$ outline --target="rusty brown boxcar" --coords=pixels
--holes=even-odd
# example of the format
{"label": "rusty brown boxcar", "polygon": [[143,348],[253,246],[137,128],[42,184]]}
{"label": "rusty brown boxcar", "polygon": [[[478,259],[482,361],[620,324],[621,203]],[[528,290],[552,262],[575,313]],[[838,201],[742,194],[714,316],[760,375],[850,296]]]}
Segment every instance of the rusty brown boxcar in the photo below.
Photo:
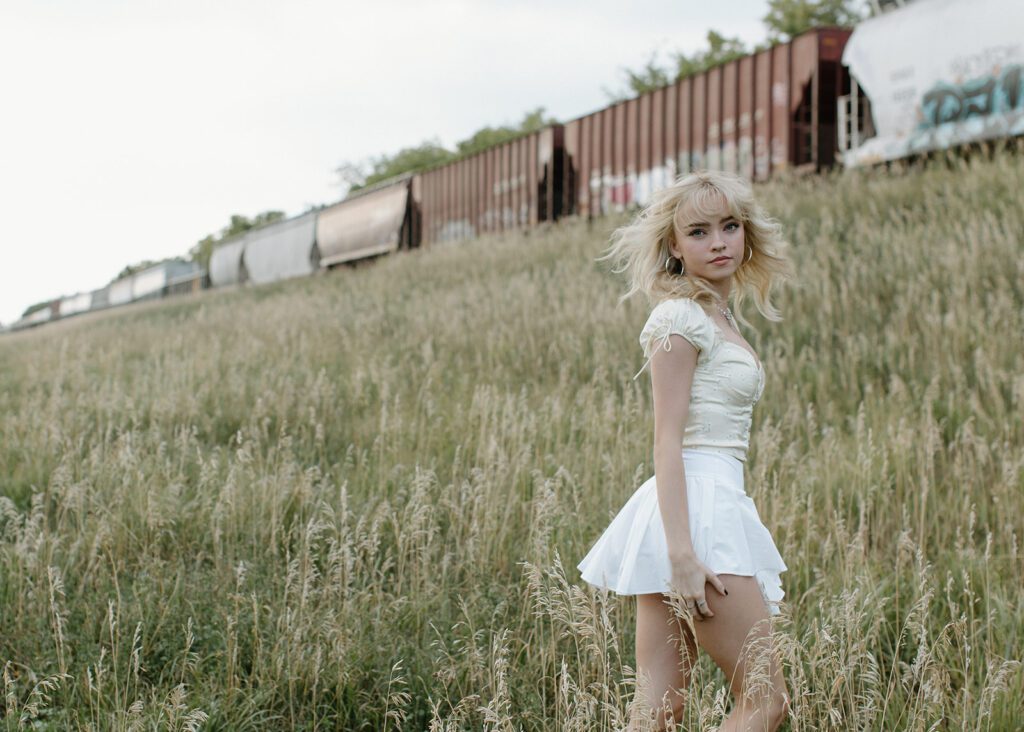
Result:
{"label": "rusty brown boxcar", "polygon": [[647,202],[654,190],[668,185],[677,176],[698,168],[723,169],[762,181],[785,169],[816,171],[835,164],[837,147],[836,99],[849,85],[848,71],[839,62],[851,29],[819,27],[789,41],[715,67],[672,84],[569,121],[564,127],[566,170],[573,173],[573,183],[565,182],[571,200],[567,208],[582,216],[593,217]]}
{"label": "rusty brown boxcar", "polygon": [[535,226],[540,222],[557,220],[566,210],[565,186],[573,181],[573,172],[565,169],[562,125],[553,125],[417,175],[412,183],[413,199],[422,216],[421,243],[428,244],[473,238],[481,234]]}

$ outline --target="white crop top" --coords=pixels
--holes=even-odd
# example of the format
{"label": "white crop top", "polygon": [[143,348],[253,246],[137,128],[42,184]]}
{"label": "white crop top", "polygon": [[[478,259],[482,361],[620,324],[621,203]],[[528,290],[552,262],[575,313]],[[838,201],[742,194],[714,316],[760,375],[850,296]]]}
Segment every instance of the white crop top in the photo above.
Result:
{"label": "white crop top", "polygon": [[699,350],[682,446],[724,453],[745,461],[748,445],[753,406],[761,397],[764,386],[764,368],[746,348],[725,338],[719,327],[697,302],[689,298],[676,298],[662,301],[655,306],[641,332],[639,340],[647,359],[634,379],[642,373],[658,349],[672,350],[669,334],[680,334]]}

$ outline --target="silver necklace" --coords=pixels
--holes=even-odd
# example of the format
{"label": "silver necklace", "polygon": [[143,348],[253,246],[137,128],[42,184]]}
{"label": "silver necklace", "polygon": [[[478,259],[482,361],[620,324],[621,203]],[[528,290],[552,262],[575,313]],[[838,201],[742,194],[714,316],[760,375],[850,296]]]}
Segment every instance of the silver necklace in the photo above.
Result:
{"label": "silver necklace", "polygon": [[716,303],[716,306],[726,319],[727,322],[738,332],[735,323],[731,310],[727,305],[724,309]]}

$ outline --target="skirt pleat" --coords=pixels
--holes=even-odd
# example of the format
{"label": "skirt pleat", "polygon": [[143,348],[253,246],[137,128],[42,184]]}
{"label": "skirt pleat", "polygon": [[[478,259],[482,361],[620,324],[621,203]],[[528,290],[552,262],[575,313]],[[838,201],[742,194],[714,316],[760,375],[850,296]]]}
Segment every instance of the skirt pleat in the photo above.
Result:
{"label": "skirt pleat", "polygon": [[[690,534],[696,556],[714,573],[755,577],[771,614],[779,614],[783,595],[780,574],[787,569],[769,531],[761,521],[754,502],[744,491],[742,461],[724,454],[686,448],[683,452]],[[635,491],[577,566],[585,582],[621,595],[668,593],[671,573],[664,527],[659,508],[656,484],[653,475]]]}

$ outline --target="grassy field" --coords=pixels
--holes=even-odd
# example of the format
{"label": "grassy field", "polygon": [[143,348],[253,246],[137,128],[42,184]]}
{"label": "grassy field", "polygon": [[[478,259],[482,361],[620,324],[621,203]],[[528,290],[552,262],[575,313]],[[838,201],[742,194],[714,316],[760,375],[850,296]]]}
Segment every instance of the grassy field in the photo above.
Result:
{"label": "grassy field", "polygon": [[[0,339],[0,716],[8,729],[611,730],[622,724],[634,682],[634,599],[600,595],[579,580],[575,565],[632,491],[653,471],[649,376],[630,381],[643,360],[636,338],[649,310],[645,302],[615,303],[624,283],[595,261],[621,217],[401,255],[359,270],[87,316]],[[790,730],[1007,730],[1024,728],[1024,561],[1024,245],[1020,154],[910,171],[882,171],[773,183],[757,189],[768,210],[784,222],[800,279],[776,299],[786,320],[769,324],[748,307],[748,337],[766,365],[766,389],[755,411],[746,484],[790,569],[782,577],[788,605],[779,628],[794,707]],[[715,723],[727,702],[724,676],[702,655],[687,711],[691,730]]]}

